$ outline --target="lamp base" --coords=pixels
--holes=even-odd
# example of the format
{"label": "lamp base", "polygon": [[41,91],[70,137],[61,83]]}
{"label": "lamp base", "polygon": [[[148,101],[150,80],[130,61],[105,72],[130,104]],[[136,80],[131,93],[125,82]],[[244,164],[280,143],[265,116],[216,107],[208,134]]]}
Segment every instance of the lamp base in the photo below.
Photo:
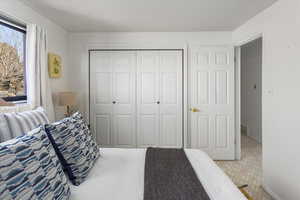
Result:
{"label": "lamp base", "polygon": [[70,106],[66,106],[67,110],[66,109],[65,117],[70,117],[72,115],[71,111]]}

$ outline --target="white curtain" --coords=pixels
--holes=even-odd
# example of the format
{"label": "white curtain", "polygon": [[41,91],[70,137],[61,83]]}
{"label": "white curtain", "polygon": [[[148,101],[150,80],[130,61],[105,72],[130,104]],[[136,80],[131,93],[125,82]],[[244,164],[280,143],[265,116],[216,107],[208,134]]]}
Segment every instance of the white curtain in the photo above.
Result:
{"label": "white curtain", "polygon": [[41,106],[45,109],[51,122],[54,121],[54,110],[52,98],[52,94],[51,90],[49,77],[48,73],[47,52],[47,35],[46,30],[33,24],[27,26],[27,41],[26,43],[27,47],[26,62],[27,66],[26,71],[27,76],[26,76],[28,103],[34,108]]}

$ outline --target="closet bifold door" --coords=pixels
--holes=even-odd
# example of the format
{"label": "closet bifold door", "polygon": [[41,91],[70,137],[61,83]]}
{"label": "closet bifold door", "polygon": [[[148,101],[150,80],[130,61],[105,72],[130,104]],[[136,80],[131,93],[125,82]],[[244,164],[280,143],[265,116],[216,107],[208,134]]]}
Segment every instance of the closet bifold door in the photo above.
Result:
{"label": "closet bifold door", "polygon": [[159,89],[160,86],[159,81],[159,52],[155,51],[138,51],[137,54],[137,135],[138,147],[147,147],[151,146],[154,147],[159,146]]}
{"label": "closet bifold door", "polygon": [[137,54],[137,135],[138,147],[147,147],[151,146],[166,147],[182,147],[182,55],[181,51],[139,51]]}
{"label": "closet bifold door", "polygon": [[160,126],[159,137],[159,145],[163,147],[176,148],[181,148],[183,135],[182,130],[182,97],[183,93],[182,82],[182,51],[160,51],[159,54],[160,61],[159,62],[159,95],[160,93],[159,102],[160,100],[159,109]]}
{"label": "closet bifold door", "polygon": [[104,147],[136,147],[136,82],[135,76],[136,70],[136,52],[132,51],[90,51],[90,117],[91,129],[99,144]]}

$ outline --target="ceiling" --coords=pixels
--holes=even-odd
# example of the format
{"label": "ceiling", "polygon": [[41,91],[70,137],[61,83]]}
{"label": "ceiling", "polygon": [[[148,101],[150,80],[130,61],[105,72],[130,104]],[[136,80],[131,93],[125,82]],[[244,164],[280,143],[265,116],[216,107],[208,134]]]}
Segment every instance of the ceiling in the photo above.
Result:
{"label": "ceiling", "polygon": [[176,31],[180,32],[199,31],[230,31],[236,28],[266,8],[273,4],[276,0],[83,0],[20,0],[41,14],[49,18],[56,23],[60,25],[70,32],[81,32],[122,31],[127,32],[162,31],[171,32]]}

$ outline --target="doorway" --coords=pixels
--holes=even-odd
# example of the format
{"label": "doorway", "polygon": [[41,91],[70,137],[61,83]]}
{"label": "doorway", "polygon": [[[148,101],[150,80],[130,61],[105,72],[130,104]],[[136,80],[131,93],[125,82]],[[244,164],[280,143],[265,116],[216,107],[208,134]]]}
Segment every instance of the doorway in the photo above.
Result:
{"label": "doorway", "polygon": [[236,49],[236,92],[236,106],[237,116],[236,120],[237,126],[236,128],[237,132],[236,136],[237,146],[237,161],[218,161],[217,163],[233,181],[237,185],[249,185],[245,189],[253,199],[271,199],[270,195],[265,192],[262,188],[263,179],[262,160],[262,90],[262,76],[263,54],[263,38],[260,36],[241,44],[240,43]]}
{"label": "doorway", "polygon": [[244,170],[243,177],[240,181],[250,185],[247,189],[248,191],[254,199],[269,199],[269,195],[263,191],[262,186],[263,179],[262,160],[262,72],[263,50],[263,38],[260,37],[240,46],[240,83],[241,121],[240,125],[241,147],[241,163],[244,163]]}
{"label": "doorway", "polygon": [[236,50],[237,61],[236,65],[237,73],[237,83],[236,87],[237,95],[237,111],[241,113],[236,115],[238,116],[237,128],[237,147],[240,151],[237,157],[238,161],[228,162],[219,162],[218,164],[232,179],[237,185],[247,184],[249,186],[245,189],[253,199],[270,199],[270,196],[262,188],[263,177],[262,162],[262,76],[263,54],[263,39],[261,36],[238,46]]}
{"label": "doorway", "polygon": [[241,127],[242,139],[244,135],[254,140],[261,145],[262,141],[262,38],[259,38],[252,41],[241,46],[241,102]]}

